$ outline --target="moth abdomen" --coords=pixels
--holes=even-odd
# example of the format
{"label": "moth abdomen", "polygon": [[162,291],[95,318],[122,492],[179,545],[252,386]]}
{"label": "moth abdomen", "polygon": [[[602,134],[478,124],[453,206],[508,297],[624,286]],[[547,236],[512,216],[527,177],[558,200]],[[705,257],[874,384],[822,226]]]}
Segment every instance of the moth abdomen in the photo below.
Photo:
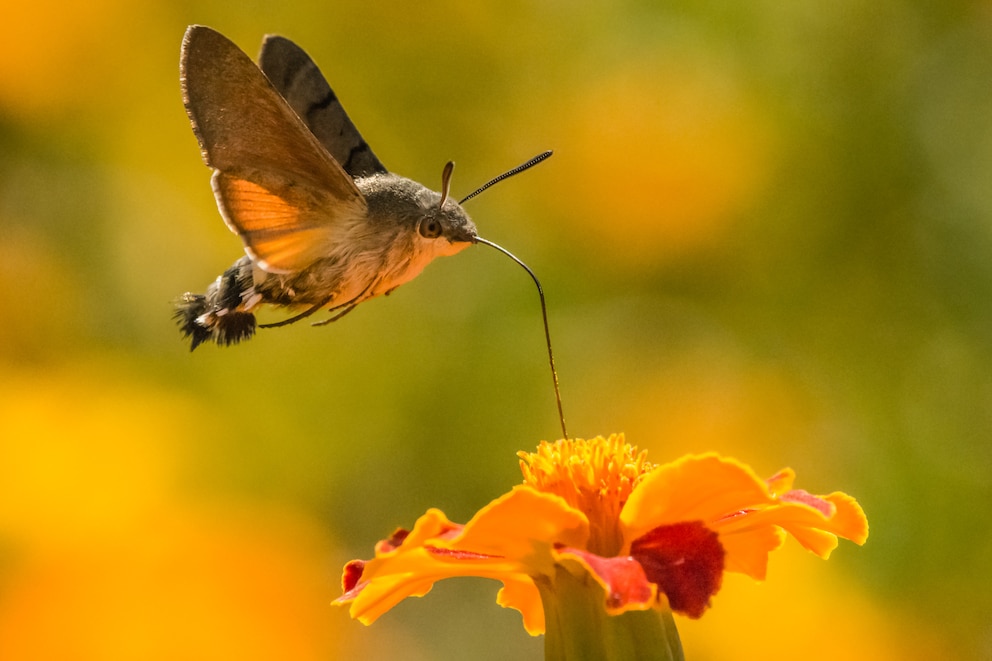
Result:
{"label": "moth abdomen", "polygon": [[244,256],[213,282],[204,294],[184,293],[176,303],[174,316],[184,337],[189,338],[191,343],[191,351],[204,342],[209,341],[225,346],[237,343],[253,336],[257,326],[255,315],[243,307],[245,298],[249,295],[252,284],[252,262]]}

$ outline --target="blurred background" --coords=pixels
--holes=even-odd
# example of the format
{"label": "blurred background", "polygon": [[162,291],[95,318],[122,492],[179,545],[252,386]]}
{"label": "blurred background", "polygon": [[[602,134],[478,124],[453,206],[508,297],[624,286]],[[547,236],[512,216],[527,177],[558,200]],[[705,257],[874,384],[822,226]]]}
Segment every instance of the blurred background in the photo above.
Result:
{"label": "blurred background", "polygon": [[559,435],[536,293],[525,273],[496,252],[478,246],[432,264],[421,277],[328,327],[264,330],[247,345],[189,351],[171,320],[171,300],[186,290],[200,291],[242,253],[218,214],[178,90],[178,47],[187,24],[210,24],[254,56],[264,33],[282,33],[308,49],[387,168],[437,188],[445,161],[458,161],[452,189],[460,195],[548,147],[555,158],[468,204],[482,235],[509,248],[536,269],[545,286],[569,430],[582,438],[621,430],[658,463],[709,449],[733,455],[767,476],[788,465],[811,493],[845,490],[863,503],[873,530],[865,548],[843,542],[826,564],[791,543],[775,554],[766,583],[730,576],[701,621],[679,620],[688,659],[992,659],[992,515],[992,6],[987,2],[454,2],[35,2],[6,2],[0,66],[0,659],[541,659],[542,639],[525,635],[518,614],[495,605],[496,583],[480,579],[442,582],[424,599],[408,600],[367,629],[333,606],[344,561],[371,555],[374,543],[435,505],[460,522],[521,479],[514,454]]}

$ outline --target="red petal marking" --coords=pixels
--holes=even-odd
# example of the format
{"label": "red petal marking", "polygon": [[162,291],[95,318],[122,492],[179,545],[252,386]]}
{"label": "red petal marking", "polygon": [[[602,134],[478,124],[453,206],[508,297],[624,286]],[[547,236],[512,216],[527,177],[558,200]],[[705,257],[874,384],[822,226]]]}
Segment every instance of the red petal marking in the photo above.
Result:
{"label": "red petal marking", "polygon": [[658,585],[660,591],[666,595],[672,609],[694,618],[699,618],[710,604],[710,598],[720,589],[725,562],[725,552],[716,533],[704,526],[702,522],[686,522],[654,528],[631,544],[631,554],[642,566],[648,579]]}
{"label": "red petal marking", "polygon": [[347,563],[344,568],[342,578],[342,584],[343,592],[347,593],[356,587],[364,571],[365,561],[359,560],[354,560]]}
{"label": "red petal marking", "polygon": [[779,495],[791,490],[795,479],[795,474],[793,470],[788,468],[784,468],[774,475],[766,480],[769,489],[773,495]]}
{"label": "red petal marking", "polygon": [[446,528],[441,532],[436,535],[437,539],[445,540],[449,541],[460,535],[464,529],[464,525],[455,525]]}
{"label": "red petal marking", "polygon": [[480,553],[462,550],[442,548],[430,545],[425,545],[424,549],[432,555],[457,560],[478,560],[501,559],[505,556]]}
{"label": "red petal marking", "polygon": [[606,600],[606,607],[611,610],[621,609],[628,604],[647,604],[653,601],[655,594],[641,564],[631,556],[623,556],[606,558],[580,549],[566,548],[565,552],[580,557],[591,570],[607,585],[608,593]]}
{"label": "red petal marking", "polygon": [[742,509],[737,511],[726,514],[718,518],[713,520],[713,522],[722,522],[731,520],[735,518],[745,516],[754,511],[754,509]]}
{"label": "red petal marking", "polygon": [[[389,538],[379,541],[375,546],[376,557],[393,551],[400,547],[410,535],[411,531],[399,527]],[[463,526],[451,524],[441,527],[429,536],[441,539],[451,539],[461,532]]]}
{"label": "red petal marking", "polygon": [[835,508],[831,503],[824,499],[813,495],[803,490],[791,490],[781,495],[779,499],[783,502],[792,502],[806,505],[818,510],[824,517],[829,518],[834,514]]}
{"label": "red petal marking", "polygon": [[408,536],[410,531],[402,528],[397,528],[389,538],[379,541],[375,546],[375,550],[376,556],[383,553],[387,553],[394,550],[399,547]]}

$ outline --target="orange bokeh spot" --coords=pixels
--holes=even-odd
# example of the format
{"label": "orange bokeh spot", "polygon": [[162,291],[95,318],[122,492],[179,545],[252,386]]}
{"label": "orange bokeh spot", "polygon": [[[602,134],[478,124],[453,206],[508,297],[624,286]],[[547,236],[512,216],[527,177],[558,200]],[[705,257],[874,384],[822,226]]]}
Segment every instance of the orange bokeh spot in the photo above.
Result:
{"label": "orange bokeh spot", "polygon": [[193,430],[188,420],[206,420],[197,403],[112,372],[104,363],[100,372],[82,369],[30,375],[9,370],[0,386],[0,621],[0,659],[63,659],[112,661],[130,659],[331,659],[343,634],[328,603],[337,583],[329,562],[330,544],[314,523],[294,511],[251,503],[207,504],[180,489],[189,436],[209,434],[208,421]]}
{"label": "orange bokeh spot", "polygon": [[[127,64],[133,64],[137,40],[134,36],[135,8],[119,0],[96,0],[91,2],[40,0],[36,2],[4,2],[4,22],[9,28],[0,43],[0,106],[20,116],[73,113],[78,105],[99,100],[108,95],[107,80],[114,77]],[[143,13],[150,13],[154,5],[145,6]]]}
{"label": "orange bokeh spot", "polygon": [[746,208],[763,188],[770,168],[771,134],[769,123],[752,100],[745,97],[720,71],[703,72],[644,66],[627,68],[592,80],[564,117],[557,118],[560,148],[557,161],[559,189],[552,193],[556,205],[563,207],[587,239],[612,258],[619,257],[633,266],[697,249],[721,237],[739,212]]}
{"label": "orange bokeh spot", "polygon": [[[94,540],[91,545],[26,558],[7,582],[0,603],[0,659],[148,660],[167,659],[329,659],[338,635],[327,597],[333,591],[333,576],[323,568],[324,552],[318,536],[304,524],[280,517],[239,517],[225,511],[206,516],[179,511],[161,514],[119,538]],[[314,580],[314,576],[326,576],[326,584]]]}

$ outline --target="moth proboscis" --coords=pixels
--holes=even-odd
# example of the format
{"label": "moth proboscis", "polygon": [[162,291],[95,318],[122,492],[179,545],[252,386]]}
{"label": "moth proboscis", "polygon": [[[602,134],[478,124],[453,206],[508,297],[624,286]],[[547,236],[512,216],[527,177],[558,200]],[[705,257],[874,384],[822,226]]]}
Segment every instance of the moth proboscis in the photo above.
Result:
{"label": "moth proboscis", "polygon": [[550,150],[489,182],[457,203],[448,194],[453,163],[445,165],[440,193],[387,170],[362,137],[313,60],[290,39],[268,35],[262,43],[258,66],[228,38],[205,26],[189,26],[182,42],[180,69],[183,100],[205,164],[214,170],[211,182],[219,210],[227,226],[242,239],[245,253],[200,294],[187,292],[177,301],[175,316],[192,349],[207,341],[226,346],[252,338],[258,326],[254,313],[262,304],[301,312],[262,328],[292,324],[324,309],[334,314],[315,326],[339,319],[365,300],[388,293],[417,276],[434,258],[457,253],[475,242],[497,248],[526,269],[538,286],[559,415],[565,433],[543,291],[534,273],[523,262],[493,242],[482,238],[461,203],[496,183],[551,156]]}

